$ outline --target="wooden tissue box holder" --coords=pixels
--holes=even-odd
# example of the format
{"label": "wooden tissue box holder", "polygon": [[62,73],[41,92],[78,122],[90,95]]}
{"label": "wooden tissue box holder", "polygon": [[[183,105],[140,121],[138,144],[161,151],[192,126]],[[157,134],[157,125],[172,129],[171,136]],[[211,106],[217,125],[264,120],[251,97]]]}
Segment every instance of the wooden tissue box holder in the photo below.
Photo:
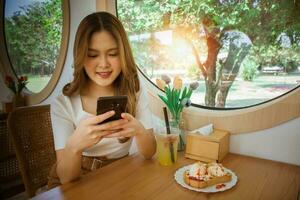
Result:
{"label": "wooden tissue box holder", "polygon": [[227,154],[229,151],[229,132],[227,131],[215,129],[214,132],[207,136],[202,135],[200,134],[188,133],[186,137],[186,146],[185,157],[188,158],[198,160],[205,162],[221,162]]}

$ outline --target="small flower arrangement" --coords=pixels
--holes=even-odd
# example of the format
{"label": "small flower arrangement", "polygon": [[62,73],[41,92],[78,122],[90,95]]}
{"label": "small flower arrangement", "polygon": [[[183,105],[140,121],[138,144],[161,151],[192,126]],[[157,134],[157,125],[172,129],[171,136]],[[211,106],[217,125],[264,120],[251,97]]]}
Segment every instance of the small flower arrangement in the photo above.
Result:
{"label": "small flower arrangement", "polygon": [[194,82],[187,86],[182,87],[182,80],[180,77],[176,76],[173,81],[173,87],[170,86],[171,80],[167,75],[163,75],[162,74],[161,79],[156,79],[156,82],[159,88],[165,91],[166,96],[158,95],[160,98],[162,100],[169,110],[176,124],[179,125],[180,117],[180,115],[183,109],[183,107],[187,107],[191,105],[191,101],[190,98],[192,94],[193,90],[197,89],[199,85],[199,83],[198,82]]}
{"label": "small flower arrangement", "polygon": [[27,80],[28,80],[27,76],[22,76],[18,77],[17,84],[11,76],[6,76],[5,79],[5,83],[10,90],[16,95],[20,95],[22,91],[28,82]]}

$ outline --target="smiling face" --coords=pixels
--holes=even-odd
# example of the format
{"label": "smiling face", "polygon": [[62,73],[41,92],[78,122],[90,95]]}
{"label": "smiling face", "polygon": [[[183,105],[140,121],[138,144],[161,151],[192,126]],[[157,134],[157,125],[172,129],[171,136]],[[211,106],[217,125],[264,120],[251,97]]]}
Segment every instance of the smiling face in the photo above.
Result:
{"label": "smiling face", "polygon": [[107,31],[103,30],[103,31],[93,33],[93,34],[89,43],[87,55],[84,61],[84,68],[90,80],[89,83],[95,87],[106,88],[113,88],[113,83],[118,76],[121,72],[121,63],[120,59],[119,50],[117,43],[113,36]]}
{"label": "smiling face", "polygon": [[126,95],[128,96],[128,102],[127,109],[128,113],[135,115],[136,111],[136,102],[137,104],[136,94],[140,89],[137,66],[134,60],[128,39],[124,27],[117,17],[107,12],[96,12],[88,15],[81,21],[76,32],[73,51],[74,65],[74,79],[63,88],[63,94],[70,97],[71,96],[78,93],[83,96],[93,98],[98,98],[99,96]]}

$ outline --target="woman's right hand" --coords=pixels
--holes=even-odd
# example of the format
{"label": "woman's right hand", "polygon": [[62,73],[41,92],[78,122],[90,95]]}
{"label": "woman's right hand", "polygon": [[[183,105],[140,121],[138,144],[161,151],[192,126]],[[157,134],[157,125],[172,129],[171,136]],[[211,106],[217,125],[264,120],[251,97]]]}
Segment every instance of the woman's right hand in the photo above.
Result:
{"label": "woman's right hand", "polygon": [[99,123],[113,116],[116,113],[113,111],[109,111],[105,113],[97,116],[92,116],[81,121],[75,130],[75,132],[70,136],[66,145],[66,147],[71,149],[72,151],[76,153],[81,154],[83,150],[97,144],[104,136],[117,132],[112,128],[121,125],[127,122],[127,120],[126,119],[122,119],[109,122],[99,125]]}

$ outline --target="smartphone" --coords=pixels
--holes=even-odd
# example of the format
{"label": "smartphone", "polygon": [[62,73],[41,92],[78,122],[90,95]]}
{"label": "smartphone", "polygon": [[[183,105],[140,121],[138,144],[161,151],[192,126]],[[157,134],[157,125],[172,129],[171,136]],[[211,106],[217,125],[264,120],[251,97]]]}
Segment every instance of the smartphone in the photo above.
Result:
{"label": "smartphone", "polygon": [[126,112],[126,108],[128,99],[127,96],[109,96],[105,97],[99,97],[97,101],[97,115],[99,115],[109,111],[114,110],[116,114],[100,123],[99,124],[105,123],[111,121],[121,119],[121,113]]}

